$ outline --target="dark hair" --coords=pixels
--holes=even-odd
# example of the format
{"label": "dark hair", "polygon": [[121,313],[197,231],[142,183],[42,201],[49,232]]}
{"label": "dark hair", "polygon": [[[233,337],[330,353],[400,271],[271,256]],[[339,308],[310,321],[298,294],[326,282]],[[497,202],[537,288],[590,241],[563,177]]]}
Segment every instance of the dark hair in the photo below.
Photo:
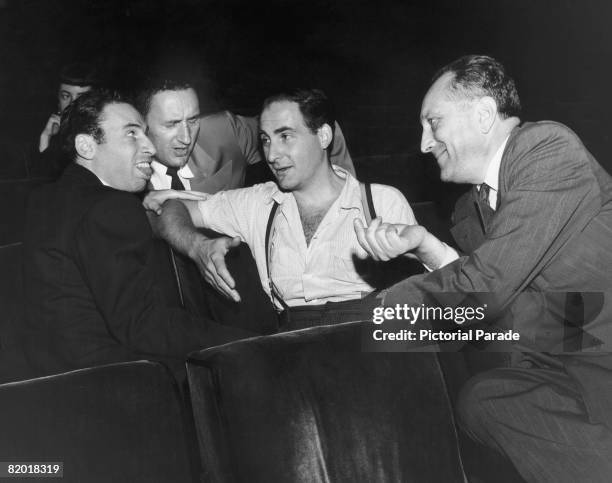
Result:
{"label": "dark hair", "polygon": [[78,134],[87,134],[92,136],[97,143],[104,143],[104,132],[101,126],[102,116],[102,112],[107,105],[115,103],[130,103],[130,100],[124,95],[116,90],[104,89],[94,89],[78,97],[62,114],[59,132],[58,133],[63,153],[71,159],[75,160],[77,156],[75,145],[75,139]]}
{"label": "dark hair", "polygon": [[197,92],[195,81],[187,79],[155,78],[147,80],[142,88],[138,92],[135,98],[135,106],[144,117],[148,114],[154,94],[164,91],[174,91],[190,89],[190,88]]}
{"label": "dark hair", "polygon": [[499,114],[505,118],[519,115],[521,110],[520,100],[514,81],[507,73],[503,65],[489,56],[477,55],[468,55],[458,59],[440,69],[433,77],[432,84],[446,73],[452,73],[454,77],[450,83],[450,94],[469,99],[473,99],[485,96],[490,96],[496,101]]}
{"label": "dark hair", "polygon": [[87,62],[74,62],[63,66],[60,72],[59,81],[61,83],[83,87],[86,86],[96,86],[100,84],[100,78],[98,70],[94,63]]}
{"label": "dark hair", "polygon": [[333,135],[335,127],[335,116],[333,104],[322,90],[318,89],[313,89],[295,88],[269,97],[264,100],[262,108],[262,112],[274,102],[282,102],[284,101],[297,103],[300,111],[304,119],[305,125],[314,133],[326,123],[330,126]]}

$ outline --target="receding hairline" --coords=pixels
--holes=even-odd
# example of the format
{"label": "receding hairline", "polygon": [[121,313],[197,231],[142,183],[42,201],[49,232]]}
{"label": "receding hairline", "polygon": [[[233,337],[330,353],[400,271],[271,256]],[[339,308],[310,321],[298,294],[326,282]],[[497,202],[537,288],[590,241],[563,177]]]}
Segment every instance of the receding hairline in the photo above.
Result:
{"label": "receding hairline", "polygon": [[151,93],[149,99],[147,111],[141,114],[145,117],[149,115],[155,99],[159,95],[163,95],[169,93],[177,93],[185,91],[192,91],[194,97],[197,103],[198,113],[200,112],[199,105],[199,98],[196,91],[194,87],[188,86],[189,87],[171,88],[163,88]]}

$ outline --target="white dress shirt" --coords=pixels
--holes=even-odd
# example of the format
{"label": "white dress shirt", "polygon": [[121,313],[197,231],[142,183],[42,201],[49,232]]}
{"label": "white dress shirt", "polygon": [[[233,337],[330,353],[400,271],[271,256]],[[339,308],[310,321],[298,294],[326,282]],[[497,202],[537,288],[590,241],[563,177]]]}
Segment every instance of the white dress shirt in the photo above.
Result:
{"label": "white dress shirt", "polygon": [[[263,288],[270,295],[266,266],[265,235],[268,220],[274,200],[279,204],[271,233],[269,250],[271,275],[275,286],[283,300],[290,306],[311,304],[315,305],[359,298],[373,289],[356,270],[354,256],[365,258],[367,254],[358,243],[353,224],[355,217],[365,222],[359,182],[344,169],[334,166],[335,172],[346,180],[341,192],[324,217],[307,246],[297,204],[293,194],[280,191],[275,183],[271,182],[246,188],[221,192],[204,201],[198,203],[204,226],[230,236],[238,236],[249,245],[255,259]],[[372,184],[372,195],[377,215],[389,223],[416,224],[415,217],[405,197],[394,187]]]}
{"label": "white dress shirt", "polygon": [[[171,183],[172,179],[170,175],[167,174],[167,167],[157,161],[153,161],[151,165],[153,172],[150,179],[151,184],[155,190],[171,189]],[[190,179],[194,176],[188,164],[186,164],[176,172],[177,173],[186,190],[190,190]]]}

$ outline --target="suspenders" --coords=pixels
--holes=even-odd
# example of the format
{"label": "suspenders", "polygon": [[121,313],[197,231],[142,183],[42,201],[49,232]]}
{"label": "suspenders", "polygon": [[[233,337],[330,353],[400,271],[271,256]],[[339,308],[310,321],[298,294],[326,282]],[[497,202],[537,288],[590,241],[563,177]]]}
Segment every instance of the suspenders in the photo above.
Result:
{"label": "suspenders", "polygon": [[360,183],[361,197],[364,215],[367,223],[369,225],[373,219],[377,217],[373,201],[370,183]]}
{"label": "suspenders", "polygon": [[[270,213],[267,223],[265,235],[265,251],[266,267],[270,292],[274,301],[275,298],[283,308],[284,311],[289,308],[278,292],[272,280],[271,275],[269,257],[269,246],[271,231],[277,212],[279,206],[278,202],[274,201]],[[361,197],[363,212],[365,218],[368,226],[377,215],[374,207],[370,183],[360,183]]]}

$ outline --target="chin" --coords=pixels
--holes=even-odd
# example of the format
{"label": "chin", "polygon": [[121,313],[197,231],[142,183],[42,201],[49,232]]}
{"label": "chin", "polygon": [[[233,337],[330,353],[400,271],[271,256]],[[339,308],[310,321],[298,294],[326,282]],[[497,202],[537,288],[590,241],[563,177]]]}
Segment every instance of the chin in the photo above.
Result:
{"label": "chin", "polygon": [[291,183],[286,181],[282,181],[282,182],[277,179],[277,181],[276,181],[280,188],[285,191],[292,191],[294,188],[295,190],[295,185]]}

